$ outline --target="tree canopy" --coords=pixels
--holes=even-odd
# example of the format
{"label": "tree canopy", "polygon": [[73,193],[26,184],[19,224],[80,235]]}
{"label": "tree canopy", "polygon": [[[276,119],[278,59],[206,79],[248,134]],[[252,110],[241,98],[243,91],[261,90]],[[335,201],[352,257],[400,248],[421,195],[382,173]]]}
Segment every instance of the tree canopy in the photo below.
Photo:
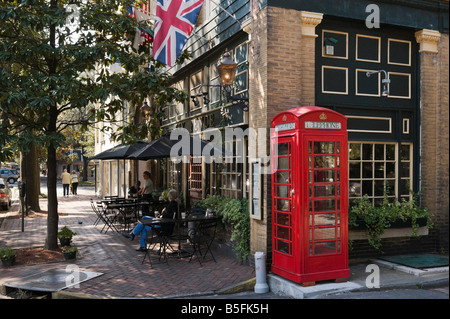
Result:
{"label": "tree canopy", "polygon": [[[155,116],[161,106],[173,100],[184,101],[186,94],[171,87],[171,76],[149,56],[150,46],[133,49],[132,42],[138,22],[127,11],[127,5],[134,5],[136,1],[122,0],[17,0],[0,2],[0,101],[1,111],[0,138],[0,154],[8,151],[6,144],[25,153],[33,143],[47,148],[48,182],[48,223],[47,248],[56,249],[56,234],[58,225],[56,187],[56,160],[55,151],[65,140],[63,132],[68,126],[79,125],[85,130],[97,121],[109,121],[124,110],[124,100],[132,106],[131,113],[138,112],[145,98],[150,97]],[[149,127],[128,121],[123,124],[116,136],[125,142],[147,137]],[[122,72],[111,72],[110,67],[117,62],[122,67]],[[142,68],[152,63],[156,66],[155,72],[145,72]],[[139,23],[151,26],[150,20]],[[189,55],[184,53],[180,59],[185,59]],[[77,116],[69,116],[78,112]]]}

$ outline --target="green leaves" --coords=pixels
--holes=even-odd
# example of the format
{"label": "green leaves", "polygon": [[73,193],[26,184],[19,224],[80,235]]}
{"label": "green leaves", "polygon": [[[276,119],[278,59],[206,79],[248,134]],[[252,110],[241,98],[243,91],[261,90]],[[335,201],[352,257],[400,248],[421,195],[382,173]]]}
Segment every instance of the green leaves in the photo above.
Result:
{"label": "green leaves", "polygon": [[204,209],[210,209],[222,218],[223,223],[230,224],[232,229],[231,236],[231,240],[235,245],[234,249],[237,253],[239,258],[243,261],[247,259],[250,255],[250,219],[248,209],[248,200],[244,198],[240,200],[225,197],[218,195],[214,195],[206,198],[195,203],[194,206]]}
{"label": "green leaves", "polygon": [[392,223],[398,220],[406,221],[411,220],[413,232],[412,237],[417,236],[418,225],[417,218],[427,217],[427,227],[432,228],[431,216],[426,208],[421,208],[418,203],[418,195],[411,192],[411,199],[399,201],[397,199],[389,200],[388,195],[388,190],[385,188],[383,201],[380,206],[373,206],[371,201],[366,194],[362,198],[355,200],[355,205],[351,207],[349,214],[349,226],[358,226],[358,222],[363,222],[367,230],[369,244],[376,249],[380,250],[382,245],[380,236],[384,233],[386,229],[390,227]]}

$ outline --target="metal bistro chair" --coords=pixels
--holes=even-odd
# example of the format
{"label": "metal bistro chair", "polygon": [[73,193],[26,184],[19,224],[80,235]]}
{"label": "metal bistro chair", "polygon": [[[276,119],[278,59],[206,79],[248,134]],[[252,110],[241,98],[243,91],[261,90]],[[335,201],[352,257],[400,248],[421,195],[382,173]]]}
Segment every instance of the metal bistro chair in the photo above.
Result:
{"label": "metal bistro chair", "polygon": [[169,249],[173,251],[173,249],[170,244],[170,238],[173,232],[174,228],[174,223],[170,222],[165,222],[157,225],[162,226],[159,228],[152,227],[152,230],[147,232],[148,235],[146,239],[147,249],[143,259],[142,264],[144,263],[147,256],[151,267],[153,267],[151,260],[150,252],[152,252],[156,245],[159,244],[159,247],[157,253],[159,255],[158,259],[161,263],[161,258],[163,258],[164,262],[168,264],[167,251]]}
{"label": "metal bistro chair", "polygon": [[202,259],[204,262],[209,252],[211,256],[215,263],[216,261],[213,254],[211,250],[211,246],[214,240],[215,236],[217,223],[217,219],[213,219],[211,220],[206,220],[200,221],[190,239],[193,247],[193,252],[189,261],[191,263],[194,254],[202,267]]}
{"label": "metal bistro chair", "polygon": [[104,225],[100,232],[104,232],[102,231],[105,230],[105,234],[109,229],[115,230],[117,233],[117,229],[114,224],[116,216],[115,214],[108,214],[103,206],[103,204],[98,202],[96,206],[92,199],[91,198],[91,206],[93,210],[97,216],[97,220],[95,221],[94,225],[97,225],[101,220],[104,224]]}

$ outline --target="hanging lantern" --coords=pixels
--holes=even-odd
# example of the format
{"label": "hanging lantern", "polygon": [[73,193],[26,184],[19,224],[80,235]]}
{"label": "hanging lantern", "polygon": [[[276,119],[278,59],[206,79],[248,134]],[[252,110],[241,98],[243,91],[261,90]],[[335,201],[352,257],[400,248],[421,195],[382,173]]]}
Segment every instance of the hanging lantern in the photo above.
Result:
{"label": "hanging lantern", "polygon": [[221,60],[217,66],[218,73],[222,83],[222,85],[232,85],[234,80],[237,67],[237,63],[232,60],[229,52],[225,52]]}

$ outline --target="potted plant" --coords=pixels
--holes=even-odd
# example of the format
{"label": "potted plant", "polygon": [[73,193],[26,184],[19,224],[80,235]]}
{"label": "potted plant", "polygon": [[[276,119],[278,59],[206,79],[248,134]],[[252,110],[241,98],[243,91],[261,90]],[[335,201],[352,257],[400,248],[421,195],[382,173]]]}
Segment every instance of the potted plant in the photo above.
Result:
{"label": "potted plant", "polygon": [[57,237],[59,238],[61,246],[70,246],[72,239],[73,236],[78,235],[67,227],[65,226],[58,232]]}
{"label": "potted plant", "polygon": [[78,250],[78,249],[75,245],[73,246],[65,246],[62,248],[62,252],[65,259],[67,260],[74,259],[76,258],[76,254]]}
{"label": "potted plant", "polygon": [[16,255],[13,249],[6,247],[4,248],[0,248],[0,258],[2,262],[3,265],[7,267],[11,266],[14,264]]}

